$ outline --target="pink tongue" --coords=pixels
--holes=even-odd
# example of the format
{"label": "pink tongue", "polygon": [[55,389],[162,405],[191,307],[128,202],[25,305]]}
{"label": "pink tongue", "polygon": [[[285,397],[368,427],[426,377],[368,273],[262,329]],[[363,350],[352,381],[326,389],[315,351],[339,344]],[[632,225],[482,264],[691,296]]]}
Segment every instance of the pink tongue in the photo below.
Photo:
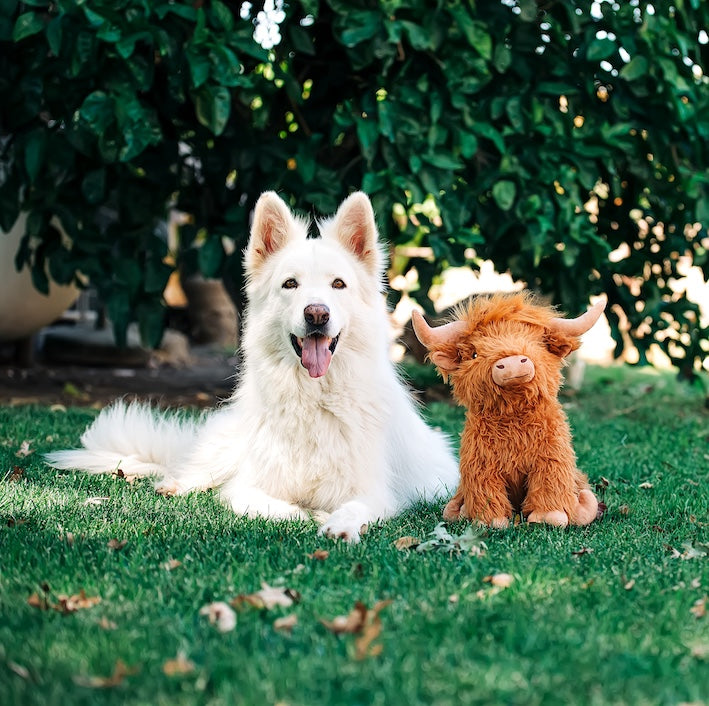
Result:
{"label": "pink tongue", "polygon": [[332,356],[330,349],[331,339],[318,336],[310,336],[303,339],[301,361],[303,366],[308,370],[310,377],[315,378],[321,377],[327,372]]}

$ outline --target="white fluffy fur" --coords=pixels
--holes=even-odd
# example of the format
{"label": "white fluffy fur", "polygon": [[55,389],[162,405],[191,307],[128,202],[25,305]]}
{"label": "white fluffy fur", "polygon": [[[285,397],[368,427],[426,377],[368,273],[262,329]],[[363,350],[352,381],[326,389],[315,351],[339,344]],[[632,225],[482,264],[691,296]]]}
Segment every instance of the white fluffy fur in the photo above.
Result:
{"label": "white fluffy fur", "polygon": [[[276,194],[268,191],[258,200],[246,256],[248,306],[242,339],[243,367],[232,399],[196,423],[173,413],[161,414],[143,405],[118,403],[104,410],[82,436],[82,449],[49,453],[48,462],[58,468],[77,468],[100,474],[120,467],[125,474],[158,475],[158,490],[181,493],[215,487],[223,501],[240,514],[278,518],[315,518],[323,521],[321,533],[354,541],[369,522],[390,517],[420,498],[431,499],[456,485],[458,469],[445,437],[424,424],[389,359],[389,321],[382,290],[384,261],[369,199],[359,192],[345,200],[333,218],[319,224],[321,238],[307,239],[307,223],[295,217]],[[303,366],[291,343],[291,335],[305,337],[304,308],[310,304],[326,305],[330,312],[327,336],[340,336],[327,373],[314,379]],[[282,287],[287,280],[296,280],[298,287]],[[337,278],[346,283],[344,288],[332,287]]]}

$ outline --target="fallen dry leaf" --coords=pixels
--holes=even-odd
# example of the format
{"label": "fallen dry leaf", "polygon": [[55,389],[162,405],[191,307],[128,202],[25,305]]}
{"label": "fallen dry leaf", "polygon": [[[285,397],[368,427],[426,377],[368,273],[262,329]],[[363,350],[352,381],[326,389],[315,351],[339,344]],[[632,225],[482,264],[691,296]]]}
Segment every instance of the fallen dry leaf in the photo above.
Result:
{"label": "fallen dry leaf", "polygon": [[34,452],[30,447],[30,442],[25,440],[21,443],[20,448],[15,454],[16,457],[26,457]]}
{"label": "fallen dry leaf", "polygon": [[7,520],[6,524],[8,528],[13,528],[17,526],[21,526],[27,523],[27,518],[16,518],[11,516]]}
{"label": "fallen dry leaf", "polygon": [[110,474],[117,478],[125,480],[127,483],[132,484],[139,476],[135,474],[126,474],[121,468],[117,468]]}
{"label": "fallen dry leaf", "polygon": [[127,540],[119,540],[114,538],[110,540],[107,544],[108,548],[109,548],[115,551],[119,551],[123,549],[127,544]]}
{"label": "fallen dry leaf", "polygon": [[163,672],[168,676],[180,676],[192,673],[195,669],[194,663],[186,657],[185,653],[180,650],[175,658],[165,661],[162,667]]}
{"label": "fallen dry leaf", "polygon": [[307,554],[306,556],[311,559],[323,561],[329,557],[329,551],[325,550],[318,549],[311,554]]}
{"label": "fallen dry leaf", "polygon": [[514,578],[511,574],[505,573],[498,573],[498,574],[487,576],[483,578],[483,582],[489,583],[494,586],[501,588],[506,588],[510,586],[513,582]]}
{"label": "fallen dry leaf", "polygon": [[83,588],[76,594],[69,596],[61,594],[57,596],[57,603],[52,607],[58,611],[67,614],[81,610],[90,608],[100,603],[102,599],[98,596],[87,596]]}
{"label": "fallen dry leaf", "polygon": [[63,405],[58,403],[54,404],[49,407],[50,411],[55,412],[67,412],[67,408]]}
{"label": "fallen dry leaf", "polygon": [[630,507],[625,504],[618,507],[618,513],[621,515],[625,516],[629,515],[630,511]]}
{"label": "fallen dry leaf", "polygon": [[627,592],[628,591],[632,590],[635,584],[635,579],[631,579],[625,583],[624,588]]}
{"label": "fallen dry leaf", "polygon": [[288,632],[292,631],[293,627],[298,624],[298,619],[296,614],[290,614],[277,619],[276,619],[273,624],[274,629]]}
{"label": "fallen dry leaf", "polygon": [[35,592],[27,599],[27,603],[32,607],[37,608],[41,610],[48,610],[50,606],[46,593],[41,595]]}
{"label": "fallen dry leaf", "polygon": [[233,630],[236,626],[236,614],[228,604],[224,602],[214,602],[204,606],[200,609],[199,614],[208,617],[210,624],[215,625],[220,632],[228,632]]}
{"label": "fallen dry leaf", "polygon": [[641,489],[651,489],[654,487],[652,483],[647,481],[642,483],[638,486]]}
{"label": "fallen dry leaf", "polygon": [[287,588],[277,587],[273,587],[262,581],[262,590],[249,594],[241,594],[232,599],[231,605],[239,609],[243,605],[249,605],[256,608],[268,610],[276,606],[289,607],[300,600],[300,596],[297,591]]}
{"label": "fallen dry leaf", "polygon": [[362,629],[367,613],[367,609],[366,605],[359,601],[357,601],[353,610],[347,615],[336,616],[332,621],[328,621],[321,619],[320,621],[327,629],[336,634],[349,633],[357,633]]}
{"label": "fallen dry leaf", "polygon": [[457,594],[453,594],[449,596],[448,601],[451,604],[457,604],[459,601],[459,595]]}
{"label": "fallen dry leaf", "polygon": [[411,536],[402,536],[393,542],[396,549],[400,551],[408,549],[416,546],[421,543],[418,538]]}
{"label": "fallen dry leaf", "polygon": [[128,667],[122,660],[118,659],[115,664],[113,672],[110,676],[106,677],[93,676],[87,677],[74,677],[74,681],[77,685],[92,688],[109,688],[119,686],[127,676],[135,675],[139,670],[139,667]]}
{"label": "fallen dry leaf", "polygon": [[7,482],[20,482],[24,476],[25,470],[19,466],[13,466],[11,470],[8,473],[6,477]]}
{"label": "fallen dry leaf", "polygon": [[178,560],[174,559],[170,559],[162,565],[166,570],[171,571],[182,566],[182,562]]}
{"label": "fallen dry leaf", "polygon": [[593,553],[593,548],[587,547],[582,547],[581,549],[574,551],[572,551],[572,555],[575,556],[584,556],[582,555]]}
{"label": "fallen dry leaf", "polygon": [[347,616],[337,616],[331,621],[319,620],[327,629],[336,634],[358,634],[355,644],[355,658],[359,660],[381,654],[383,645],[372,645],[373,641],[380,635],[382,629],[380,616],[380,612],[392,602],[391,600],[377,602],[371,610],[367,609],[366,605],[361,602],[357,601],[353,610]]}
{"label": "fallen dry leaf", "polygon": [[690,612],[698,619],[703,618],[706,614],[706,610],[707,596],[704,597],[695,601],[693,605],[690,609]]}

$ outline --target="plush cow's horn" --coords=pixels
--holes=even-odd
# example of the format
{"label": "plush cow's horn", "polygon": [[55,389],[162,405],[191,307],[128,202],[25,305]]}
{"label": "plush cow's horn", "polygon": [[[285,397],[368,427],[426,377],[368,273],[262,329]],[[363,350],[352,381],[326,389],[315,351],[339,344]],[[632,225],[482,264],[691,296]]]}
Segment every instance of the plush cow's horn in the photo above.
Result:
{"label": "plush cow's horn", "polygon": [[574,319],[555,318],[551,321],[550,325],[553,330],[572,336],[580,336],[590,330],[600,317],[606,306],[607,301],[605,297],[583,314]]}
{"label": "plush cow's horn", "polygon": [[429,326],[422,315],[417,310],[413,310],[412,315],[412,323],[414,331],[419,341],[428,349],[445,344],[452,341],[465,331],[467,324],[463,321],[454,321],[434,328]]}

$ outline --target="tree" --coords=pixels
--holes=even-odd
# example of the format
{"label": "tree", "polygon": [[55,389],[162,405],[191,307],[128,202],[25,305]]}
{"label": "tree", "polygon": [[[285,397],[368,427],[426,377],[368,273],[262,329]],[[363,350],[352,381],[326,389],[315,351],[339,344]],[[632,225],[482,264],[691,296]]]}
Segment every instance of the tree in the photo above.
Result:
{"label": "tree", "polygon": [[[700,324],[697,307],[673,289],[682,263],[692,262],[709,276],[706,225],[709,220],[707,34],[709,8],[698,0],[670,3],[507,0],[479,3],[456,0],[295,0],[287,6],[268,0],[260,15],[246,3],[239,10],[219,1],[17,2],[0,2],[2,155],[0,224],[6,228],[21,207],[32,215],[16,264],[32,266],[37,288],[46,287],[44,267],[61,283],[84,271],[101,292],[120,340],[130,318],[137,318],[147,342],[156,343],[162,330],[161,292],[170,270],[162,224],[170,205],[192,214],[193,224],[182,228],[178,265],[228,277],[239,290],[239,255],[247,234],[249,210],[262,189],[278,189],[295,207],[329,213],[350,190],[361,187],[371,195],[385,236],[395,245],[413,244],[432,249],[433,257],[393,258],[394,269],[416,268],[421,288],[413,294],[426,306],[429,285],[445,266],[465,263],[470,250],[547,293],[566,310],[582,309],[591,293],[609,293],[611,326],[621,347],[619,317],[624,314],[642,358],[654,340],[688,373],[706,361],[709,330]],[[48,223],[55,213],[71,238],[64,242]],[[224,242],[237,246],[228,256]]]}

